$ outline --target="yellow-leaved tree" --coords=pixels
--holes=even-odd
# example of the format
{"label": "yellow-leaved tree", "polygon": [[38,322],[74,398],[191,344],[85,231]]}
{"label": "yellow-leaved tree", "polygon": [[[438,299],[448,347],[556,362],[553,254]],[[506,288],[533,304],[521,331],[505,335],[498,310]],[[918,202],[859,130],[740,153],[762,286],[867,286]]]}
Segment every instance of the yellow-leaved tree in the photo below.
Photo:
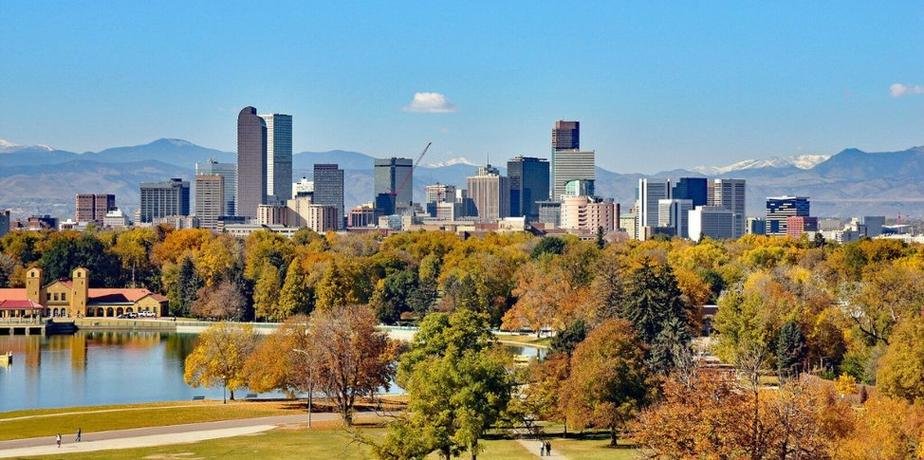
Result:
{"label": "yellow-leaved tree", "polygon": [[185,364],[184,381],[194,387],[212,387],[221,385],[223,389],[223,402],[227,402],[226,394],[230,391],[230,399],[234,401],[234,391],[245,386],[244,367],[247,359],[255,347],[256,339],[252,326],[225,322],[212,325],[199,336],[194,350],[186,359]]}

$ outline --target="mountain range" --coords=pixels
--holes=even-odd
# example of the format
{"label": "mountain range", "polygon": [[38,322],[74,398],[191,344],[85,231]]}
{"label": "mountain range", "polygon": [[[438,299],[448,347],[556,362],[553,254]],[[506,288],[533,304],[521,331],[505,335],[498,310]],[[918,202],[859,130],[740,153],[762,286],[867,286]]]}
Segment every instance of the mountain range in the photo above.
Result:
{"label": "mountain range", "polygon": [[[807,155],[743,161],[724,166],[706,166],[666,171],[651,175],[619,173],[597,168],[597,195],[615,198],[627,210],[634,201],[638,179],[644,177],[676,178],[685,176],[734,177],[748,180],[747,205],[749,214],[762,215],[765,196],[802,195],[812,197],[812,215],[839,217],[874,214],[893,216],[897,214],[919,216],[924,212],[924,147],[913,147],[906,150],[891,152],[867,152],[850,148],[832,155]],[[77,153],[42,145],[22,146],[0,139],[0,208],[11,208],[16,216],[44,213],[65,217],[73,214],[75,192],[116,193],[118,205],[130,213],[138,205],[138,183],[176,177],[193,178],[195,162],[203,162],[211,158],[223,162],[235,162],[235,154],[197,145],[184,140],[163,138],[143,145],[110,148],[96,152]],[[348,208],[371,200],[373,192],[372,156],[355,151],[334,150],[322,152],[299,152],[293,156],[293,178],[310,177],[315,163],[338,163],[345,171],[345,204]],[[464,186],[465,178],[473,172],[474,165],[463,157],[416,167],[413,180],[415,200],[422,200],[425,185],[437,182]]]}

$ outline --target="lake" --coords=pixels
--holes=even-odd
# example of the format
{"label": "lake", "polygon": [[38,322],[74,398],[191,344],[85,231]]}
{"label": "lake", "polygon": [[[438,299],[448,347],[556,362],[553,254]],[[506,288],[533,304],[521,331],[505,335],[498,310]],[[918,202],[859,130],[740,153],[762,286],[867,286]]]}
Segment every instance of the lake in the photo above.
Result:
{"label": "lake", "polygon": [[[0,353],[14,352],[14,364],[8,367],[0,366],[0,412],[20,409],[187,400],[199,394],[211,399],[222,399],[222,388],[191,388],[183,382],[184,359],[193,350],[197,334],[110,331],[106,332],[79,332],[75,335],[35,336],[0,336]],[[533,357],[539,352],[534,347],[512,346],[507,348],[513,353]],[[263,393],[261,397],[283,397],[282,393]],[[243,397],[247,390],[236,391],[236,396]]]}

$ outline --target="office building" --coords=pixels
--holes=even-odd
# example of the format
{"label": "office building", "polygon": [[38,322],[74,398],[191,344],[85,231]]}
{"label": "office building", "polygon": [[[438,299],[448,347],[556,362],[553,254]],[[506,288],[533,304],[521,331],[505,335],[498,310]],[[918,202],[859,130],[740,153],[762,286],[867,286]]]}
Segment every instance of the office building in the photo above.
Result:
{"label": "office building", "polygon": [[266,152],[267,156],[266,165],[266,192],[269,200],[274,200],[278,203],[283,203],[292,197],[291,193],[293,152],[292,145],[292,116],[284,114],[265,114],[260,116],[265,122],[267,135]]}
{"label": "office building", "polygon": [[673,185],[671,197],[675,199],[687,199],[692,201],[693,207],[708,205],[708,179],[701,177],[682,177]]}
{"label": "office building", "polygon": [[874,238],[882,234],[885,223],[885,216],[863,216],[858,219],[859,224],[865,227],[864,235],[870,238]]}
{"label": "office building", "polygon": [[283,226],[288,226],[288,211],[286,206],[279,204],[274,203],[270,204],[264,204],[258,205],[257,212],[257,222],[261,225],[270,226],[274,226],[278,225]]}
{"label": "office building", "polygon": [[413,160],[406,158],[391,158],[374,160],[374,189],[376,206],[381,215],[390,215],[410,207],[413,197]]}
{"label": "office building", "polygon": [[538,217],[538,202],[549,199],[550,172],[548,160],[539,158],[518,156],[507,162],[507,174],[510,181],[510,214],[517,217],[524,216],[534,219]]}
{"label": "office building", "polygon": [[309,197],[313,196],[314,188],[314,182],[306,177],[302,177],[299,181],[292,184],[292,197]]}
{"label": "office building", "polygon": [[338,225],[342,225],[342,217],[338,218],[336,206],[316,204],[306,197],[297,197],[287,201],[287,212],[286,225],[301,228],[308,228],[319,233],[338,230]]}
{"label": "office building", "polygon": [[546,201],[541,201],[537,202],[539,209],[539,222],[543,224],[548,229],[559,228],[561,221],[561,203],[557,201],[548,200]]}
{"label": "office building", "polygon": [[128,216],[121,210],[118,208],[110,210],[104,217],[103,224],[104,228],[118,229],[127,227],[129,224]]}
{"label": "office building", "polygon": [[749,234],[762,235],[766,235],[766,221],[762,218],[751,217],[746,219],[746,232]]}
{"label": "office building", "polygon": [[567,182],[562,197],[569,196],[567,197],[578,196],[587,196],[591,197],[595,196],[595,189],[594,185],[595,181],[593,180],[576,179]]}
{"label": "office building", "polygon": [[349,213],[348,224],[349,228],[355,228],[370,227],[375,225],[377,221],[377,217],[373,203],[368,203],[352,208]]}
{"label": "office building", "polygon": [[84,223],[93,222],[98,224],[102,224],[107,212],[116,208],[115,201],[115,195],[111,194],[76,194],[75,205],[75,221]]}
{"label": "office building", "polygon": [[245,107],[239,112],[238,121],[237,144],[238,148],[237,171],[237,191],[235,211],[237,215],[252,218],[256,217],[258,205],[267,203],[267,127],[264,119],[257,115],[255,107]]}
{"label": "office building", "polygon": [[638,229],[637,226],[636,215],[633,211],[629,213],[620,215],[618,221],[618,228],[623,231],[625,231],[630,239],[638,239],[637,234]]}
{"label": "office building", "polygon": [[557,150],[553,152],[552,165],[553,170],[552,175],[552,200],[558,200],[561,196],[565,195],[565,186],[568,182],[576,180],[591,181],[595,181],[595,151],[567,150]]}
{"label": "office building", "polygon": [[0,210],[0,238],[6,234],[10,231],[11,220],[10,218],[11,212],[10,209]]}
{"label": "office building", "polygon": [[557,120],[552,130],[552,150],[580,150],[580,121],[573,121]]}
{"label": "office building", "polygon": [[659,201],[663,199],[671,199],[671,190],[670,181],[665,179],[655,179],[641,178],[637,189],[638,199],[636,206],[637,220],[637,225],[636,234],[639,239],[643,240],[654,233],[654,229],[658,227],[659,221]]}
{"label": "office building", "polygon": [[218,217],[224,215],[227,206],[227,202],[225,198],[225,179],[222,175],[216,174],[197,174],[195,180],[196,189],[195,198],[195,215],[198,217],[201,228],[213,229],[217,228]]}
{"label": "office building", "polygon": [[745,204],[745,180],[741,179],[713,179],[708,184],[708,204],[711,206],[718,206],[732,211],[734,215],[734,238],[741,237],[744,233],[744,227],[746,215]]}
{"label": "office building", "polygon": [[768,197],[766,201],[766,234],[774,236],[783,236],[787,235],[788,217],[793,216],[799,216],[808,217],[810,214],[810,203],[808,197],[788,196],[781,196],[779,197]]}
{"label": "office building", "polygon": [[146,182],[140,184],[140,194],[139,221],[145,223],[154,222],[155,219],[171,216],[188,216],[190,212],[190,183],[179,178],[173,178],[163,182]]}
{"label": "office building", "polygon": [[209,160],[203,163],[196,163],[196,175],[220,175],[223,179],[224,188],[223,193],[225,202],[220,215],[225,216],[235,216],[237,189],[237,165],[234,163],[222,163],[210,158]]}
{"label": "office building", "polygon": [[562,198],[560,206],[560,218],[559,227],[563,229],[586,235],[595,234],[600,228],[605,233],[610,233],[617,228],[619,205],[610,200],[595,199],[587,196],[569,196]]}
{"label": "office building", "polygon": [[787,229],[785,234],[791,238],[799,238],[806,232],[818,232],[818,221],[816,217],[804,216],[790,216],[786,218]]}
{"label": "office building", "polygon": [[341,231],[344,227],[344,171],[339,168],[337,164],[314,164],[313,177],[314,191],[312,201],[315,204],[332,206],[336,208],[337,222],[336,229]]}
{"label": "office building", "polygon": [[704,237],[708,237],[714,239],[727,239],[736,238],[734,231],[734,225],[735,217],[733,212],[723,207],[711,206],[699,206],[692,210],[688,211],[688,237],[695,241],[699,241]]}
{"label": "office building", "polygon": [[436,209],[438,203],[455,203],[457,191],[455,186],[438,183],[434,184],[428,185],[425,188],[425,203],[427,214],[433,217],[435,217],[437,213]]}
{"label": "office building", "polygon": [[658,202],[658,228],[672,228],[672,234],[684,238],[688,237],[688,213],[693,207],[693,202],[689,199],[660,199]]}
{"label": "office building", "polygon": [[467,187],[468,193],[474,203],[475,213],[480,221],[492,221],[509,216],[510,206],[510,187],[508,178],[500,175],[498,169],[488,165],[478,168],[476,174],[467,178]]}

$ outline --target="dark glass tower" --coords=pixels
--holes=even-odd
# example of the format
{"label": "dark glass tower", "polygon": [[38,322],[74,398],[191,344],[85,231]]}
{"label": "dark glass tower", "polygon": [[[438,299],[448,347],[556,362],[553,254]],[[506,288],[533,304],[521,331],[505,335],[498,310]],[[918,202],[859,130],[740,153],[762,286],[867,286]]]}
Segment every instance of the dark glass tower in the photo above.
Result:
{"label": "dark glass tower", "polygon": [[707,185],[707,179],[696,177],[683,177],[673,186],[672,193],[672,198],[677,199],[687,199],[692,200],[693,207],[707,205],[708,198]]}
{"label": "dark glass tower", "polygon": [[315,204],[333,206],[337,208],[337,217],[336,228],[341,231],[344,227],[344,171],[336,164],[315,164],[313,168],[313,179],[314,183],[313,202]]}
{"label": "dark glass tower", "polygon": [[249,218],[256,218],[258,205],[267,203],[267,129],[264,119],[257,115],[257,110],[253,107],[248,106],[241,110],[238,117],[238,127],[237,196],[236,211],[237,215]]}
{"label": "dark glass tower", "polygon": [[539,158],[518,156],[507,162],[507,172],[510,182],[510,215],[516,217],[526,216],[532,218],[539,218],[539,207],[537,202],[548,199],[549,193],[549,161]]}

